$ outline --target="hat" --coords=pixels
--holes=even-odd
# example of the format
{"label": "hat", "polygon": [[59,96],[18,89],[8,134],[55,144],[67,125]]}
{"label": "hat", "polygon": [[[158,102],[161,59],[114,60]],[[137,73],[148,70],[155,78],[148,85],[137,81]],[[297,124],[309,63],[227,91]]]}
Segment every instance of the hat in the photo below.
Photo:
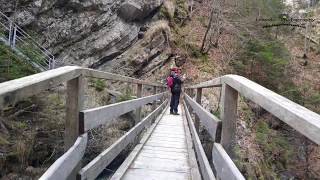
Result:
{"label": "hat", "polygon": [[177,67],[173,67],[172,69],[171,67],[171,71],[177,72],[178,70],[178,68]]}

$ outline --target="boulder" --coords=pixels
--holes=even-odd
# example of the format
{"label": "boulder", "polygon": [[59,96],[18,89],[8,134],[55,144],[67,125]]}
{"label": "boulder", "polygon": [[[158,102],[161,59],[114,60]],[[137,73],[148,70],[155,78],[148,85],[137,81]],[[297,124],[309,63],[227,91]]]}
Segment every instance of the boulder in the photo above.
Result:
{"label": "boulder", "polygon": [[161,6],[163,2],[163,0],[144,1],[142,0],[128,0],[121,5],[119,12],[119,16],[126,20],[127,21],[142,20],[147,17],[155,10]]}
{"label": "boulder", "polygon": [[143,12],[143,8],[140,3],[132,1],[127,1],[122,4],[119,11],[119,16],[127,21],[132,21],[138,19],[142,16]]}
{"label": "boulder", "polygon": [[35,17],[33,13],[29,11],[24,10],[22,11],[17,13],[16,16],[16,23],[17,23],[21,26],[25,26],[31,24],[35,19]]}

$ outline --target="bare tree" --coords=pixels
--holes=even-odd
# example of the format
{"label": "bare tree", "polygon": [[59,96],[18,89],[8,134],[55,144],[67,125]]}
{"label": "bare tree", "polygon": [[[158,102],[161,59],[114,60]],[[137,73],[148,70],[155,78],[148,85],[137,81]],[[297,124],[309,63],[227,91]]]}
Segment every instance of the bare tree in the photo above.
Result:
{"label": "bare tree", "polygon": [[212,0],[212,9],[211,11],[209,23],[203,40],[201,48],[201,52],[204,53],[208,53],[212,46],[216,47],[218,46],[218,42],[221,34],[222,24],[223,23],[222,18],[222,9],[224,1],[225,0]]}

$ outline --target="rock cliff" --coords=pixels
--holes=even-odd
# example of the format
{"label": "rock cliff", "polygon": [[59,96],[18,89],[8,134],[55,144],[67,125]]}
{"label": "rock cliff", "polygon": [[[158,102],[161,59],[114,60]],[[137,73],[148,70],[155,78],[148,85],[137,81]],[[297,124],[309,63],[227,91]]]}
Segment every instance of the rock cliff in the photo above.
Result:
{"label": "rock cliff", "polygon": [[0,10],[11,17],[19,25],[32,34],[37,34],[37,40],[51,51],[65,65],[73,64],[87,67],[98,68],[108,62],[108,66],[103,66],[112,70],[113,63],[118,63],[112,60],[120,55],[125,51],[130,48],[132,44],[137,42],[139,33],[142,30],[150,23],[157,20],[157,13],[164,0],[156,0],[152,1],[142,0],[44,0],[24,0],[14,1],[0,0]]}

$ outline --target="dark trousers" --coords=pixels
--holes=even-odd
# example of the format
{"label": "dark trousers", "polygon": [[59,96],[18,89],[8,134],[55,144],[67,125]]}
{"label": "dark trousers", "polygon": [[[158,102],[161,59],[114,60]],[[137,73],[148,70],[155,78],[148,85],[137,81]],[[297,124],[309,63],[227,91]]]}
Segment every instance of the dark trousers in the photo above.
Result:
{"label": "dark trousers", "polygon": [[180,93],[172,93],[171,98],[170,108],[170,112],[178,112],[179,98],[180,100]]}

